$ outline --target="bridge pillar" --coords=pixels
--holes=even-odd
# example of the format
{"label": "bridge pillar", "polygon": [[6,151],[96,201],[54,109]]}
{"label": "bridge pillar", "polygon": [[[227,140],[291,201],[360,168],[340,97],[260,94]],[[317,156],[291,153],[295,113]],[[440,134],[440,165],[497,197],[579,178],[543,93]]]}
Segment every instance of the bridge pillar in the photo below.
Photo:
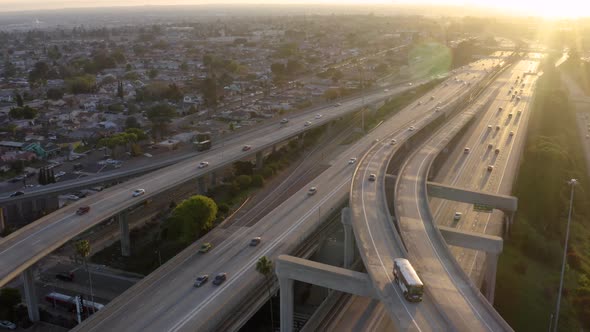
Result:
{"label": "bridge pillar", "polygon": [[350,209],[349,207],[344,207],[341,212],[341,223],[343,224],[344,232],[344,268],[350,268],[354,259],[354,236],[351,222]]}
{"label": "bridge pillar", "polygon": [[205,174],[197,179],[197,190],[198,194],[203,195],[205,195],[207,191],[206,176]]}
{"label": "bridge pillar", "polygon": [[486,276],[485,278],[486,286],[485,290],[486,292],[485,296],[492,305],[494,301],[495,286],[497,267],[498,258],[498,254],[487,253],[486,258]]}
{"label": "bridge pillar", "polygon": [[263,164],[263,153],[264,152],[260,151],[256,153],[256,169],[260,170],[261,169],[262,169],[264,165]]}
{"label": "bridge pillar", "polygon": [[275,153],[277,150],[276,144],[275,143],[272,147],[272,153]]}
{"label": "bridge pillar", "polygon": [[28,315],[30,320],[34,322],[39,321],[40,317],[37,299],[35,284],[34,276],[34,272],[35,264],[25,270],[21,274],[21,278],[24,286],[25,296],[25,301],[27,305]]}
{"label": "bridge pillar", "polygon": [[217,185],[217,176],[216,172],[211,172],[210,175],[210,185],[213,187]]}
{"label": "bridge pillar", "polygon": [[4,207],[0,207],[0,232],[2,232],[4,231],[6,226],[5,223],[5,218],[6,208]]}
{"label": "bridge pillar", "polygon": [[299,148],[302,148],[304,145],[304,139],[305,133],[302,133],[298,135],[298,140]]}
{"label": "bridge pillar", "polygon": [[22,220],[24,218],[23,213],[23,201],[21,201],[15,204],[16,211],[16,215],[19,220]]}
{"label": "bridge pillar", "polygon": [[294,297],[293,293],[293,280],[279,275],[280,297],[280,332],[292,332],[293,328]]}
{"label": "bridge pillar", "polygon": [[130,238],[128,220],[126,211],[119,213],[116,217],[118,220],[120,231],[121,253],[121,255],[125,257],[129,257],[131,253],[130,250]]}

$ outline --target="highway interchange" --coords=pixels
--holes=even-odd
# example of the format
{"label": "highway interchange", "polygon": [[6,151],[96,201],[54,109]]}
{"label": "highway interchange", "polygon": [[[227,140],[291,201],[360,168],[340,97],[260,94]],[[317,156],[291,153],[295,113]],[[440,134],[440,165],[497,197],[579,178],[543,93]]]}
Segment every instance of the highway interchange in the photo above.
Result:
{"label": "highway interchange", "polygon": [[[329,161],[330,167],[309,184],[318,187],[318,193],[309,198],[306,186],[251,227],[235,227],[228,229],[223,241],[217,243],[211,252],[204,255],[196,253],[200,242],[196,243],[116,299],[103,310],[83,324],[79,329],[98,331],[106,330],[149,331],[211,330],[242,301],[235,294],[248,294],[263,279],[253,268],[257,259],[264,255],[272,257],[288,252],[317,227],[322,216],[328,215],[347,198],[355,165],[348,165],[349,158],[362,156],[374,145],[388,154],[396,147],[390,144],[393,132],[400,145],[410,135],[409,126],[419,128],[436,116],[434,109],[440,101],[443,108],[467,91],[465,84],[450,79],[382,124],[338,157]],[[38,221],[0,242],[0,265],[15,268],[1,271],[2,285],[44,255],[58,247],[75,235],[154,194],[212,170],[229,164],[245,154],[240,150],[244,144],[252,145],[254,152],[267,148],[284,137],[301,132],[306,121],[312,121],[314,127],[338,117],[341,113],[360,106],[361,101],[357,99],[325,110],[321,120],[311,118],[309,114],[294,118],[283,128],[268,126],[247,136],[225,142],[222,147],[154,173],[134,179],[94,195],[91,212],[83,217],[74,216],[74,212],[80,204],[73,204]],[[448,318],[427,298],[421,305],[407,305],[400,296],[392,301],[399,301],[403,327],[420,330],[445,330]],[[457,71],[458,80],[476,82],[484,76],[484,68],[490,69],[498,60],[483,60]],[[228,272],[228,281],[217,287],[208,284],[198,290],[192,287],[195,276],[205,273],[212,275],[219,272]],[[130,199],[131,191],[138,188],[146,188],[147,194],[139,199]],[[388,91],[365,97],[367,103],[380,99],[394,91]],[[249,239],[259,235],[263,241],[258,247],[248,247]],[[401,248],[395,248],[383,254],[391,258],[401,255]],[[197,164],[205,160],[211,164],[207,170],[197,170]],[[381,288],[393,293],[395,285],[382,283]],[[390,216],[378,215],[371,216],[388,220]],[[379,194],[374,191],[366,197],[375,197]]]}
{"label": "highway interchange", "polygon": [[[128,331],[151,330],[156,331],[205,330],[214,329],[225,316],[234,312],[241,301],[240,297],[232,294],[248,294],[263,279],[254,269],[254,264],[259,257],[265,255],[271,258],[290,251],[308,234],[315,229],[321,216],[330,214],[332,209],[338,206],[346,200],[354,165],[347,164],[350,157],[361,157],[375,140],[387,136],[391,130],[404,128],[432,112],[438,100],[452,99],[465,86],[458,83],[446,86],[440,86],[417,102],[411,105],[377,128],[351,147],[339,157],[328,162],[332,166],[309,184],[318,188],[318,192],[312,197],[307,196],[307,188],[302,189],[251,227],[238,228],[221,243],[216,243],[211,252],[205,255],[196,254],[197,243],[112,302],[102,311],[87,321],[80,329],[94,331],[124,329]],[[213,274],[226,271],[229,279],[219,287],[208,286],[195,290],[192,285],[196,276],[203,273]],[[248,247],[248,241],[255,236],[262,237],[262,243],[256,247]],[[467,73],[459,73],[460,79],[467,78]],[[436,99],[430,100],[431,94]]]}
{"label": "highway interchange", "polygon": [[[522,61],[509,69],[508,73],[503,74],[491,89],[496,91],[501,87],[499,92],[480,119],[479,124],[465,134],[465,137],[449,158],[446,164],[439,173],[441,179],[435,179],[446,184],[450,183],[444,178],[449,173],[448,178],[456,178],[459,167],[464,169],[463,177],[459,177],[463,182],[452,182],[461,187],[464,183],[467,188],[484,190],[492,192],[509,193],[524,139],[524,131],[528,116],[527,110],[531,99],[530,93],[533,89],[536,76],[528,76],[524,78],[525,86],[521,101],[509,103],[511,98],[507,94],[509,87],[515,85],[513,80],[518,76],[522,77],[524,73],[529,71],[536,72],[537,62]],[[335,330],[378,330],[387,329],[393,325],[398,327],[400,322],[393,323],[386,315],[386,311],[381,303],[377,303],[373,300],[353,296],[344,307],[345,308],[340,315],[341,320],[336,321],[330,326]],[[367,168],[362,176],[358,176],[359,186],[363,186],[369,190],[367,197],[369,201],[368,208],[361,212],[370,214],[370,229],[375,229],[372,233],[378,241],[387,234],[393,238],[397,238],[396,230],[391,227],[380,228],[380,224],[374,222],[375,218],[382,218],[391,220],[387,213],[375,211],[387,210],[387,203],[378,199],[374,202],[370,200],[379,195],[385,188],[377,188],[371,190],[372,183],[366,181],[367,173],[385,174],[378,168],[384,166],[378,162],[372,161]],[[497,119],[506,119],[509,113],[514,113],[513,117],[505,125],[510,122],[510,127],[501,128],[500,132],[491,134],[503,143],[499,155],[505,155],[492,157],[488,154],[483,157],[485,151],[480,151],[479,144],[487,149],[488,139],[481,139],[487,132],[487,125],[491,123],[495,127]],[[465,211],[460,222],[470,225],[476,222],[472,218],[471,212],[467,213],[466,209],[472,205],[461,203],[444,201],[449,210],[441,223],[447,225],[452,222],[455,211]],[[479,167],[485,175],[488,163],[494,163],[497,179],[502,179],[502,185],[499,189],[495,179],[488,179],[488,187],[484,188],[468,186],[469,182],[477,183],[482,178],[473,176],[473,167]],[[470,260],[466,259],[462,261],[463,268],[475,265],[477,254],[473,254]],[[385,264],[386,268],[381,266],[379,270],[391,277],[391,264]],[[470,154],[465,154],[464,147],[470,147]],[[377,180],[375,187],[379,187],[384,182]],[[439,280],[427,284],[439,286]],[[491,226],[486,233],[499,235],[499,233],[491,232]],[[431,309],[428,305],[424,312],[431,313]],[[502,105],[503,111],[498,116],[498,109]],[[501,212],[494,211],[494,215],[501,217]],[[387,253],[380,256],[389,261]],[[456,250],[475,251],[461,248],[452,248]],[[419,273],[423,273],[422,266],[418,266]],[[454,205],[461,205],[463,210],[459,208],[455,209]],[[477,166],[464,166],[475,162]],[[373,151],[369,151],[367,158],[370,158]],[[522,111],[522,115],[517,116],[518,110]],[[432,199],[440,204],[441,199]],[[472,326],[466,330],[476,330]],[[480,228],[470,229],[477,232]],[[510,131],[514,132],[514,136],[510,136]],[[387,250],[382,245],[380,250]],[[426,330],[421,325],[419,330]],[[507,139],[504,145],[502,138]],[[479,265],[483,261],[480,256]],[[438,142],[440,138],[432,140]],[[485,224],[479,227],[486,228]],[[453,306],[452,313],[456,310]],[[409,198],[408,203],[413,202]],[[420,241],[409,241],[415,243]],[[426,304],[421,302],[420,306]],[[416,170],[419,166],[414,166]],[[362,245],[358,245],[361,250]],[[426,298],[424,302],[429,302]]]}

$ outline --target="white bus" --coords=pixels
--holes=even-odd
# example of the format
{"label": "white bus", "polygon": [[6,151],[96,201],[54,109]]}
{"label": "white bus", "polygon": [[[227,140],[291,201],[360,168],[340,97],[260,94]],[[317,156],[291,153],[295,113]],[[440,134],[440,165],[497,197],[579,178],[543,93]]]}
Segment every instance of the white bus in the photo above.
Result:
{"label": "white bus", "polygon": [[395,281],[403,292],[406,299],[411,302],[418,302],[422,301],[423,292],[424,286],[422,282],[418,276],[416,272],[408,260],[403,258],[395,258],[394,263],[393,272]]}

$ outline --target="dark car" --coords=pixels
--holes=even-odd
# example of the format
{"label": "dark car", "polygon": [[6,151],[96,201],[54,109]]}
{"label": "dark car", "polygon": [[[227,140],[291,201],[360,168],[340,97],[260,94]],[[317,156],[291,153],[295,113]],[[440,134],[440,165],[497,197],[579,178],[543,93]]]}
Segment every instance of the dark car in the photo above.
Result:
{"label": "dark car", "polygon": [[90,208],[89,206],[83,206],[79,208],[76,212],[76,214],[81,215],[85,214],[89,212]]}
{"label": "dark car", "polygon": [[66,281],[70,282],[74,280],[74,274],[71,272],[61,272],[56,274],[55,278],[62,281]]}
{"label": "dark car", "polygon": [[17,191],[13,193],[9,196],[12,197],[14,197],[26,194],[22,191]]}
{"label": "dark car", "polygon": [[261,241],[261,237],[255,237],[253,238],[252,238],[249,245],[252,246],[257,246]]}
{"label": "dark car", "polygon": [[209,276],[207,275],[200,275],[196,280],[194,284],[194,287],[199,287],[206,283],[208,280]]}
{"label": "dark car", "polygon": [[221,285],[227,278],[227,274],[225,273],[220,273],[216,275],[212,283],[215,285]]}

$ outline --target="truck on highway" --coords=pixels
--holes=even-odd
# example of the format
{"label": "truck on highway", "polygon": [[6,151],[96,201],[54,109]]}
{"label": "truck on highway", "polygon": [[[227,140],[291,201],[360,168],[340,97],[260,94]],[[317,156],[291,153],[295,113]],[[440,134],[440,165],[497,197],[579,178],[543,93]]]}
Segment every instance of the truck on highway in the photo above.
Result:
{"label": "truck on highway", "polygon": [[396,258],[394,261],[393,272],[394,276],[394,280],[398,285],[402,291],[407,301],[414,302],[418,302],[422,301],[424,286],[418,275],[412,266],[408,259],[400,258]]}
{"label": "truck on highway", "polygon": [[208,131],[207,133],[200,133],[193,137],[193,143],[198,151],[202,151],[209,150],[211,147],[211,135]]}

